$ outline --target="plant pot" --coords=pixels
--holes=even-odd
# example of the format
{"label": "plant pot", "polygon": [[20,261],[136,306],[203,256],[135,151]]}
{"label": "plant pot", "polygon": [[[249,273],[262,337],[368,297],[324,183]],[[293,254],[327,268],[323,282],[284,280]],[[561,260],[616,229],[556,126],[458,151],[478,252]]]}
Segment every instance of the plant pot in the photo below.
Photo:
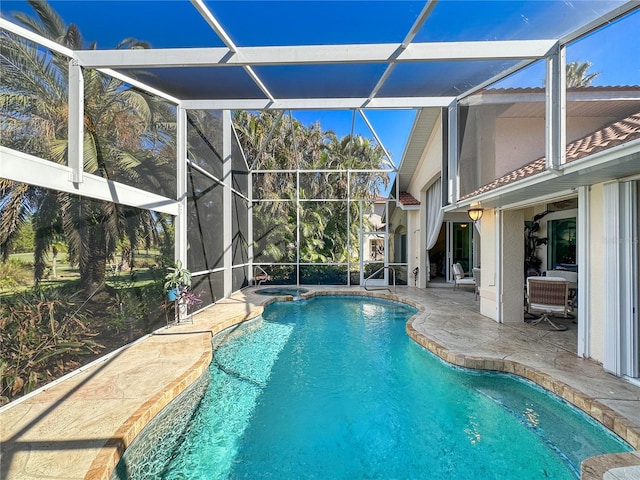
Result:
{"label": "plant pot", "polygon": [[186,303],[179,302],[178,305],[178,320],[179,322],[188,319],[189,315],[188,314],[188,307]]}
{"label": "plant pot", "polygon": [[170,301],[175,301],[177,298],[178,293],[178,289],[177,287],[173,289],[166,292],[167,299]]}

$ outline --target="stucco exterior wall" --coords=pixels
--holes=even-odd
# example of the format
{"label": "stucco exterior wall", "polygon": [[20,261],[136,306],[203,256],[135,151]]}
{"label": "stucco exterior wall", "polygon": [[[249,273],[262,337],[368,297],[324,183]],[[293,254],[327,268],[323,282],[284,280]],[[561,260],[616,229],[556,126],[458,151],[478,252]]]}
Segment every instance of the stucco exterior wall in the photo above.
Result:
{"label": "stucco exterior wall", "polygon": [[[545,118],[519,118],[505,117],[495,119],[495,178],[514,170],[545,155]],[[615,120],[613,117],[568,117],[567,122],[567,144],[590,133]],[[494,180],[485,168],[481,184],[489,183]]]}
{"label": "stucco exterior wall", "polygon": [[500,252],[501,258],[501,271],[500,296],[502,300],[501,309],[501,319],[503,323],[522,323],[524,319],[523,301],[524,297],[524,277],[523,273],[524,257],[523,227],[525,218],[523,210],[506,210],[501,213],[501,223],[502,239]]}
{"label": "stucco exterior wall", "polygon": [[412,271],[417,266],[422,270],[420,267],[420,229],[420,210],[407,211],[407,277],[409,286],[414,286],[414,277]]}
{"label": "stucco exterior wall", "polygon": [[[412,211],[408,212],[412,217],[411,223],[407,228],[408,242],[415,244],[415,249],[408,252],[409,269],[408,274],[412,278],[411,272],[417,265],[419,269],[419,276],[418,287],[423,288],[427,285],[426,274],[426,233],[425,229],[426,221],[426,191],[431,184],[440,177],[442,162],[442,131],[441,118],[440,116],[432,131],[407,190],[413,196],[421,202],[419,211]],[[420,230],[414,233],[418,229]]]}
{"label": "stucco exterior wall", "polygon": [[491,172],[485,172],[481,180],[483,185],[488,183],[501,176],[535,160],[545,155],[545,128],[544,119],[536,118],[497,118],[496,124],[495,169]]}
{"label": "stucco exterior wall", "polygon": [[588,270],[590,290],[587,295],[588,302],[590,329],[590,336],[589,340],[590,358],[602,363],[604,356],[604,332],[605,304],[603,296],[605,288],[604,280],[605,276],[604,252],[606,248],[604,231],[605,219],[603,188],[602,184],[592,185],[589,194],[590,199],[589,220],[589,260],[590,264]]}
{"label": "stucco exterior wall", "polygon": [[496,267],[497,236],[496,231],[496,210],[485,210],[482,218],[480,221],[480,232],[481,240],[480,245],[481,275],[480,298],[480,313],[497,321],[497,301],[496,280],[497,276]]}
{"label": "stucco exterior wall", "polygon": [[407,191],[417,199],[421,198],[420,193],[426,190],[429,185],[436,179],[440,177],[442,162],[442,132],[440,116],[434,127],[431,135],[416,169],[415,173],[407,189]]}

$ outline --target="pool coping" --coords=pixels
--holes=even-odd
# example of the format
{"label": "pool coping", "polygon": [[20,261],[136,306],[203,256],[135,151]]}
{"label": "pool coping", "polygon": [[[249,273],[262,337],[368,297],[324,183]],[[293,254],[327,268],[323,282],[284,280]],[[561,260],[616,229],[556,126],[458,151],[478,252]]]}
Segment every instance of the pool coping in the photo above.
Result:
{"label": "pool coping", "polygon": [[[405,296],[379,291],[367,291],[352,287],[313,287],[299,298],[305,299],[320,296],[358,296],[384,299],[404,303],[419,310],[406,322],[406,331],[409,337],[419,345],[451,364],[466,368],[498,371],[513,374],[529,380],[554,393],[596,420],[628,442],[636,452],[591,457],[581,463],[581,480],[601,479],[608,475],[612,478],[637,478],[612,476],[608,473],[621,468],[632,468],[635,476],[640,463],[640,426],[595,398],[535,367],[510,359],[473,355],[457,352],[432,338],[420,329],[420,321],[428,316],[426,309],[429,299],[420,297],[420,289],[406,289]],[[84,478],[90,480],[108,480],[125,450],[148,423],[169,403],[204,373],[208,367],[212,357],[211,337],[228,328],[258,317],[271,302],[293,300],[292,296],[278,296],[270,297],[252,294],[252,286],[227,299],[226,305],[234,304],[235,312],[230,308],[225,316],[224,300],[198,313],[192,325],[179,324],[153,334],[152,339],[162,335],[198,334],[201,352],[196,361],[149,398],[139,398],[142,402],[128,418],[113,431],[105,432],[106,441],[99,449],[83,477],[71,476],[67,478]],[[493,321],[483,316],[491,330]],[[64,389],[64,381],[54,387]],[[473,314],[474,320],[481,315]],[[419,297],[413,301],[409,296]],[[243,313],[236,313],[240,307]]]}
{"label": "pool coping", "polygon": [[[530,366],[512,360],[475,356],[454,352],[414,328],[413,323],[426,309],[422,304],[394,294],[368,291],[319,290],[309,291],[299,296],[303,299],[324,296],[358,296],[383,299],[403,303],[415,308],[419,311],[406,321],[406,332],[411,339],[424,348],[450,364],[471,369],[504,372],[529,380],[558,396],[579,409],[615,433],[632,446],[637,451],[621,454],[610,454],[591,457],[581,463],[581,480],[592,480],[601,479],[608,470],[640,465],[640,428],[607,406],[563,382],[555,379],[550,375]],[[116,434],[95,459],[90,470],[85,477],[86,480],[108,480],[126,448],[148,422],[165,406],[198,378],[207,368],[211,359],[211,346],[209,342],[207,350],[189,372],[171,384],[165,392],[148,401],[123,425],[119,428]],[[212,337],[227,328],[259,316],[267,305],[279,301],[293,301],[294,297],[286,295],[266,297],[259,312],[248,318],[244,316],[227,320],[210,332]]]}
{"label": "pool coping", "polygon": [[289,300],[280,296],[269,300],[262,306],[248,314],[233,316],[215,325],[208,330],[210,337],[203,336],[204,342],[202,355],[190,369],[170,384],[164,391],[160,392],[140,406],[136,412],[123,424],[118,429],[107,443],[103,446],[98,454],[94,459],[89,470],[85,476],[85,480],[109,480],[112,474],[125,451],[143,429],[159,412],[184,391],[206,372],[212,360],[212,351],[211,338],[223,331],[233,326],[256,318],[262,314],[265,306],[279,299],[283,301]]}

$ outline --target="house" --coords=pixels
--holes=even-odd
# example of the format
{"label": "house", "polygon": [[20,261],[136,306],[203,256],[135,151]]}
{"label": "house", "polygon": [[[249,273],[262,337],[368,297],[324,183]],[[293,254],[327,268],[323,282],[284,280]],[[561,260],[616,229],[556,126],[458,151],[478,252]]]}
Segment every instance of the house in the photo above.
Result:
{"label": "house", "polygon": [[[638,319],[640,291],[640,248],[637,237],[640,226],[640,85],[567,88],[565,118],[550,110],[544,88],[485,88],[459,101],[453,115],[450,109],[422,109],[418,115],[396,180],[400,210],[407,195],[419,199],[418,209],[403,211],[408,230],[418,232],[409,249],[410,264],[420,267],[418,287],[426,287],[440,275],[449,280],[451,264],[466,258],[465,270],[481,266],[480,309],[483,314],[501,323],[524,321],[523,296],[526,274],[544,274],[553,268],[578,271],[577,293],[578,355],[600,362],[608,372],[640,382],[640,323]],[[533,253],[539,263],[532,271],[525,258],[526,236],[534,219],[539,224]],[[549,118],[558,115],[566,126],[565,140],[560,142],[548,133]],[[482,213],[482,218],[473,223],[467,215],[470,208]],[[445,265],[440,265],[443,240]],[[548,145],[558,141],[557,151]]]}

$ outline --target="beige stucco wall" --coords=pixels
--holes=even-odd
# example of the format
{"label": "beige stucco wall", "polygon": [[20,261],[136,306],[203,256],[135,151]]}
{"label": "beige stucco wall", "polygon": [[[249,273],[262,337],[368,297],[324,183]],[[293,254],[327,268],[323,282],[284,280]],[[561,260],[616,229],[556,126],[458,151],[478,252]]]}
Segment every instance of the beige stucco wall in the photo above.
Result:
{"label": "beige stucco wall", "polygon": [[587,295],[590,327],[590,336],[589,341],[590,357],[599,362],[603,362],[604,354],[604,330],[605,304],[603,294],[605,290],[604,280],[605,276],[604,252],[606,248],[604,232],[605,218],[603,190],[603,184],[598,184],[590,187],[589,197],[590,201],[589,214],[589,265],[587,270],[590,289]]}
{"label": "beige stucco wall", "polygon": [[420,267],[420,235],[421,231],[420,222],[420,210],[412,210],[407,212],[407,272],[408,284],[412,286],[414,285],[414,278],[412,272],[416,266]]}
{"label": "beige stucco wall", "polygon": [[544,119],[534,118],[497,118],[496,123],[495,168],[494,172],[486,172],[482,179],[482,184],[490,183],[493,179],[497,178],[545,155],[545,128]]}
{"label": "beige stucco wall", "polygon": [[[506,114],[502,116],[501,110],[504,106],[483,105],[485,106],[473,108],[467,127],[468,138],[463,145],[460,162],[463,187],[463,193],[489,183],[497,178],[545,155],[545,117],[513,117]],[[615,120],[610,117],[580,117],[570,116],[567,120],[567,143],[582,137]],[[469,185],[470,178],[475,179],[478,185]]]}
{"label": "beige stucco wall", "polygon": [[482,218],[480,221],[480,229],[481,241],[480,245],[481,275],[480,300],[480,313],[497,321],[497,304],[496,281],[497,276],[496,267],[497,236],[496,233],[496,210],[485,210]]}
{"label": "beige stucco wall", "polygon": [[411,193],[416,199],[420,199],[421,193],[425,191],[430,184],[436,179],[440,177],[442,162],[442,134],[441,121],[439,117],[428,141],[414,175],[407,189],[408,193]]}
{"label": "beige stucco wall", "polygon": [[501,269],[500,295],[501,301],[501,319],[503,323],[521,323],[524,319],[523,297],[524,293],[524,277],[523,273],[524,257],[523,227],[525,219],[524,210],[506,210],[501,213],[502,218],[500,224],[502,235],[502,239],[500,251]]}
{"label": "beige stucco wall", "polygon": [[[431,133],[415,172],[406,191],[420,201],[420,210],[408,212],[411,217],[411,223],[408,227],[408,242],[416,247],[408,251],[409,275],[415,266],[419,266],[419,276],[418,287],[422,288],[426,287],[426,264],[425,259],[426,249],[421,247],[426,245],[426,190],[441,176],[442,154],[442,130],[441,121],[439,117]],[[414,233],[418,228],[418,232]]]}

